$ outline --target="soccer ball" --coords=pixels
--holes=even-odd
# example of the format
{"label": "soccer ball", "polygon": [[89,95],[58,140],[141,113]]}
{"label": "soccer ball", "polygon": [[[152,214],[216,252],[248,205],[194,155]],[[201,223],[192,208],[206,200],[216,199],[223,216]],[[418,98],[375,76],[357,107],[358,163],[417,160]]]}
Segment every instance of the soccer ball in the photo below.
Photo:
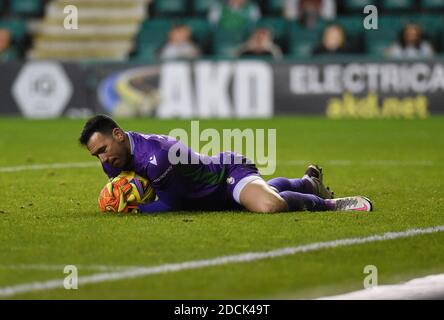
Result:
{"label": "soccer ball", "polygon": [[145,204],[154,201],[156,197],[154,190],[151,186],[148,179],[142,177],[133,172],[123,171],[116,177],[110,180],[101,191],[98,198],[99,210],[102,212],[138,212],[138,205]]}
{"label": "soccer ball", "polygon": [[135,172],[131,171],[123,171],[116,177],[110,181],[113,183],[118,181],[122,178],[126,178],[132,187],[131,191],[128,196],[127,201],[128,205],[137,205],[149,203],[155,200],[156,196],[154,190],[151,186],[149,180],[136,174]]}

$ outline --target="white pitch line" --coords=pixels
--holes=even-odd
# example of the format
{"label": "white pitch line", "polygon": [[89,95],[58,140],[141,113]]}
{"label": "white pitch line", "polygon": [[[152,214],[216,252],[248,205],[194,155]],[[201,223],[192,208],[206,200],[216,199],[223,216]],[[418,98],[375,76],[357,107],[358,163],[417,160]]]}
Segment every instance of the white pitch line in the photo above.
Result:
{"label": "white pitch line", "polygon": [[401,300],[444,299],[444,274],[440,274],[438,275],[432,275],[421,278],[417,278],[401,284],[391,285],[383,285],[335,296],[319,298],[318,300]]}
{"label": "white pitch line", "polygon": [[[227,256],[223,256],[209,259],[167,264],[156,266],[125,270],[114,272],[108,272],[95,274],[78,278],[78,285],[81,286],[88,284],[127,279],[132,279],[152,275],[194,269],[231,264],[244,263],[260,260],[276,258],[301,253],[316,251],[323,249],[341,247],[374,242],[391,240],[441,232],[444,232],[444,226],[440,226],[421,229],[411,229],[399,232],[390,232],[379,235],[375,235],[359,238],[348,238],[331,241],[314,243],[300,246],[283,248],[262,252],[250,252]],[[41,282],[35,282],[0,288],[0,297],[8,297],[24,293],[57,289],[63,288],[63,280],[58,279]]]}
{"label": "white pitch line", "polygon": [[[363,161],[341,160],[326,160],[320,161],[323,165],[342,166],[362,165],[377,166],[433,166],[434,162],[430,160],[375,160]],[[101,166],[99,162],[67,162],[69,163],[35,164],[31,165],[9,166],[0,167],[0,173],[28,171],[40,170],[55,169],[85,168]],[[276,162],[279,165],[306,165],[311,162],[307,160],[285,160]]]}
{"label": "white pitch line", "polygon": [[[365,165],[363,166],[433,166],[434,162],[430,160],[365,160],[361,161],[343,160],[326,160],[322,161],[318,161],[321,165],[342,166]],[[280,165],[306,165],[310,163],[310,161],[302,160],[287,160],[283,161],[278,161],[277,164]]]}
{"label": "white pitch line", "polygon": [[[66,265],[46,264],[16,264],[12,265],[0,265],[0,269],[15,270],[29,270],[50,271],[63,271],[67,264]],[[143,266],[127,266],[93,265],[76,265],[77,269],[80,270],[106,271],[117,271],[122,270],[135,269],[145,267]]]}
{"label": "white pitch line", "polygon": [[74,162],[72,163],[61,163],[43,164],[25,165],[5,167],[0,167],[0,172],[11,172],[30,171],[39,170],[54,169],[58,169],[81,168],[87,168],[99,166],[101,164],[98,162]]}

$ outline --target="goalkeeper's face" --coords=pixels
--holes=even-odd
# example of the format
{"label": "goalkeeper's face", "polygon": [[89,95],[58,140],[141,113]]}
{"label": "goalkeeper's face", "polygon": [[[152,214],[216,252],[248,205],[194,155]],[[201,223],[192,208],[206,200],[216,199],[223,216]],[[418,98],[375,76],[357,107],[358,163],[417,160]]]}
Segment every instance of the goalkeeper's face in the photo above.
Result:
{"label": "goalkeeper's face", "polygon": [[87,147],[91,154],[92,155],[97,157],[102,163],[106,163],[114,167],[119,168],[124,168],[129,164],[131,156],[131,150],[130,145],[128,139],[123,131],[119,129],[115,129],[111,135],[105,134],[99,132],[95,132],[91,137],[88,142]]}

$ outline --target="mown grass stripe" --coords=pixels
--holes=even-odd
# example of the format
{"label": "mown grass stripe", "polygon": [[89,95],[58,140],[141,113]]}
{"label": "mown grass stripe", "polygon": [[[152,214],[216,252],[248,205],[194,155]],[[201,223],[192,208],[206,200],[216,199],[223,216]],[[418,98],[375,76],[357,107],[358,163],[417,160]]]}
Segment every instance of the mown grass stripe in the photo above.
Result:
{"label": "mown grass stripe", "polygon": [[[156,266],[124,270],[120,271],[99,273],[78,278],[78,283],[79,287],[90,284],[128,279],[132,279],[152,275],[194,269],[198,269],[207,267],[251,262],[261,260],[270,259],[319,250],[383,241],[413,237],[423,235],[436,233],[444,231],[444,225],[421,229],[411,229],[399,232],[391,232],[358,238],[349,238],[323,242],[319,242],[293,247],[281,248],[269,251],[261,252],[249,252],[233,255],[217,257],[212,259],[198,260],[167,264]],[[54,279],[49,281],[35,282],[0,288],[0,297],[9,297],[20,294],[38,291],[43,291],[64,288],[63,283],[63,279]]]}

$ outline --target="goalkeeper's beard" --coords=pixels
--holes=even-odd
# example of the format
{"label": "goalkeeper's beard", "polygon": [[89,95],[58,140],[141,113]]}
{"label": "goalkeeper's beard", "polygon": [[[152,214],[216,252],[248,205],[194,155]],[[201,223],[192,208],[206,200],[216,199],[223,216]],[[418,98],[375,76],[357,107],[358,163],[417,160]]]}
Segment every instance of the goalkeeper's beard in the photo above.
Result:
{"label": "goalkeeper's beard", "polygon": [[118,158],[119,165],[117,166],[115,166],[119,169],[126,170],[130,170],[132,167],[132,163],[133,155],[127,155],[124,157],[124,161],[122,161],[122,158]]}
{"label": "goalkeeper's beard", "polygon": [[113,163],[114,168],[115,167],[119,169],[125,170],[129,170],[132,166],[131,166],[133,158],[133,156],[131,153],[131,148],[130,144],[128,140],[123,141],[123,148],[124,152],[122,152],[121,156],[117,157],[116,161],[119,163],[115,166]]}

